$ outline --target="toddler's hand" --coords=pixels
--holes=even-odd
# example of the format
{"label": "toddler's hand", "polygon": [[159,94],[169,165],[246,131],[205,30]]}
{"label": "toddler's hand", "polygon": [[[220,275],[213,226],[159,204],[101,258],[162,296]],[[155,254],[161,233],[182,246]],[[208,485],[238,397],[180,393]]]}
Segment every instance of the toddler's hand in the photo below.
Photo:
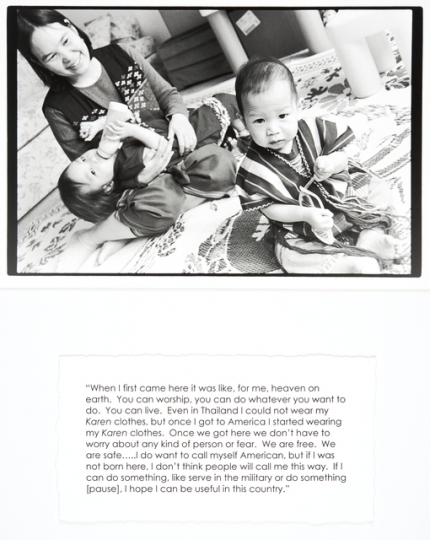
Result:
{"label": "toddler's hand", "polygon": [[81,122],[80,127],[80,137],[84,139],[85,141],[89,141],[93,140],[96,135],[103,129],[105,124],[106,118],[101,118],[97,120],[92,122]]}
{"label": "toddler's hand", "polygon": [[132,133],[134,125],[120,120],[116,120],[115,122],[111,122],[106,126],[109,131],[108,139],[118,139],[123,140],[128,137],[132,136]]}
{"label": "toddler's hand", "polygon": [[324,180],[330,177],[334,172],[334,166],[332,158],[329,156],[319,156],[316,160],[314,166],[314,174],[319,182],[320,181]]}
{"label": "toddler's hand", "polygon": [[173,153],[172,149],[173,139],[167,141],[164,137],[160,137],[157,150],[152,149],[144,153],[144,163],[145,167],[138,176],[138,182],[143,186],[147,185],[160,175],[168,165],[172,157]]}
{"label": "toddler's hand", "polygon": [[333,214],[330,210],[318,208],[307,208],[308,214],[306,221],[311,225],[312,229],[316,231],[320,231],[332,229],[333,225]]}

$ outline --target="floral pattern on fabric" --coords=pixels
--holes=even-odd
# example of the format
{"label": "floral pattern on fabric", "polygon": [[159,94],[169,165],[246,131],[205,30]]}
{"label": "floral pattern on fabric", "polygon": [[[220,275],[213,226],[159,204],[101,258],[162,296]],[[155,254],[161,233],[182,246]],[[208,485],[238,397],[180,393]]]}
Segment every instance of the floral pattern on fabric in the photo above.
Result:
{"label": "floral pattern on fabric", "polygon": [[93,109],[89,115],[83,115],[81,121],[77,121],[73,122],[73,127],[78,130],[80,126],[81,122],[92,122],[98,119],[107,115],[107,109],[106,109],[102,107],[98,107],[98,108]]}
{"label": "floral pattern on fabric", "polygon": [[122,75],[121,79],[115,83],[116,87],[117,87],[134,116],[137,123],[142,123],[141,115],[144,110],[155,111],[160,110],[160,107],[141,69],[136,62],[133,65],[129,66],[126,74]]}

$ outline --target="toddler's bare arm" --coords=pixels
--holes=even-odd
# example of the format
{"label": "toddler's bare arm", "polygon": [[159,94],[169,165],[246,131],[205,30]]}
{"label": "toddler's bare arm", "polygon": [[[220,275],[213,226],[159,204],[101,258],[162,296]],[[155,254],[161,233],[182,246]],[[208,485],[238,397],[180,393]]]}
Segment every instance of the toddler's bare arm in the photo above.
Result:
{"label": "toddler's bare arm", "polygon": [[108,128],[114,136],[119,138],[122,140],[128,137],[131,137],[141,142],[145,146],[151,149],[157,149],[162,136],[147,128],[118,120],[109,124]]}
{"label": "toddler's bare arm", "polygon": [[80,127],[80,137],[86,141],[90,141],[94,139],[94,138],[99,132],[103,130],[106,124],[106,116],[105,116],[91,122],[81,122]]}

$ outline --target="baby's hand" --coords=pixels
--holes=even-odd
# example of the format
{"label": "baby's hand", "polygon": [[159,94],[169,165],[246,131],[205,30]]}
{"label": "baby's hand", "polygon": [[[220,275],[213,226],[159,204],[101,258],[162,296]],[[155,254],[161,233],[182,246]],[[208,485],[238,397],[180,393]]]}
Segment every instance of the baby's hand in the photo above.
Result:
{"label": "baby's hand", "polygon": [[102,130],[103,130],[106,122],[106,117],[102,117],[92,122],[81,122],[80,127],[80,137],[84,139],[85,141],[89,141],[93,140],[96,135]]}
{"label": "baby's hand", "polygon": [[330,177],[334,172],[334,166],[333,159],[329,156],[319,156],[316,160],[314,166],[314,174],[316,177],[317,181],[322,181]]}
{"label": "baby's hand", "polygon": [[169,164],[173,154],[172,148],[173,142],[173,138],[168,141],[163,137],[160,137],[157,149],[145,149],[143,160],[145,166],[138,176],[138,181],[142,186],[146,186],[161,174]]}
{"label": "baby's hand", "polygon": [[[127,138],[127,137],[131,137],[133,133],[133,129],[135,129],[135,125],[119,120],[114,121],[116,122],[112,122],[107,125],[107,129],[108,129],[110,133],[107,138],[111,138],[123,140]],[[112,137],[109,135],[112,134]]]}
{"label": "baby's hand", "polygon": [[332,229],[333,225],[333,214],[330,210],[310,207],[311,208],[306,208],[308,214],[305,221],[306,221],[311,225],[312,229],[316,231],[320,231]]}

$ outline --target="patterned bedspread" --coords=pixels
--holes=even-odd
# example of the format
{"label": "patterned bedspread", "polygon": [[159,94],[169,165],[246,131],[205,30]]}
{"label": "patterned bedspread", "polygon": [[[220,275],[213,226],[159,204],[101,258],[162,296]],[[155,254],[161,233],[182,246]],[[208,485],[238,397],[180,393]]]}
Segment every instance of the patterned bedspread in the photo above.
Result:
{"label": "patterned bedspread", "polygon": [[[302,102],[304,115],[323,116],[335,114],[342,117],[350,124],[357,136],[357,159],[377,175],[370,187],[373,203],[384,205],[389,204],[396,214],[392,234],[401,240],[402,258],[384,268],[384,273],[410,274],[411,248],[410,216],[411,202],[410,155],[411,136],[410,129],[410,87],[402,63],[398,62],[395,69],[383,75],[384,90],[369,98],[360,100],[353,97],[334,51],[328,51],[308,58],[293,60],[291,66]],[[81,273],[118,274],[211,274],[218,273],[247,274],[265,274],[281,272],[267,243],[268,222],[260,212],[242,213],[237,196],[233,192],[231,197],[215,202],[207,202],[181,216],[173,227],[159,237],[134,239],[99,267],[95,263],[97,253],[93,254],[80,269]],[[43,214],[33,221],[20,237],[18,245],[18,262],[17,269],[19,273],[56,273],[59,256],[73,232],[90,224],[81,221],[69,213],[58,198],[53,196],[53,203]],[[234,79],[186,98],[189,107],[199,106],[203,99],[217,92],[234,93]]]}

